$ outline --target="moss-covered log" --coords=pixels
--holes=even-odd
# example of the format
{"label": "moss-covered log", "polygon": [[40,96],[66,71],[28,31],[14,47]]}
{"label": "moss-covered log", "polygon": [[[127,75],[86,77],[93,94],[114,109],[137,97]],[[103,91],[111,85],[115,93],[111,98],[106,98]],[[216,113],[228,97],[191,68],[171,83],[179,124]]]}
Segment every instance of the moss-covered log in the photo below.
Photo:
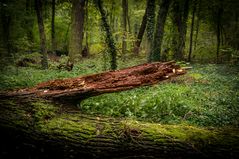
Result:
{"label": "moss-covered log", "polygon": [[184,125],[162,125],[154,123],[143,122],[126,119],[120,119],[108,118],[99,116],[95,117],[83,115],[73,108],[60,105],[55,105],[49,102],[36,99],[29,101],[16,98],[10,99],[0,99],[0,120],[1,134],[0,139],[1,151],[0,158],[9,158],[13,155],[26,158],[118,158],[210,158],[214,157],[227,158],[236,158],[239,154],[239,136],[238,129],[227,128],[221,129],[212,128],[208,129]]}
{"label": "moss-covered log", "polygon": [[15,96],[20,96],[24,98],[29,97],[39,97],[41,98],[58,100],[74,102],[80,101],[84,99],[102,94],[127,90],[142,86],[155,84],[161,81],[169,79],[173,77],[181,75],[187,72],[179,66],[175,64],[172,60],[171,62],[160,63],[162,62],[148,63],[120,70],[106,72],[80,77],[65,79],[59,79],[40,83],[36,86],[32,88],[26,89],[22,89],[12,92],[4,93],[0,94],[0,97]]}

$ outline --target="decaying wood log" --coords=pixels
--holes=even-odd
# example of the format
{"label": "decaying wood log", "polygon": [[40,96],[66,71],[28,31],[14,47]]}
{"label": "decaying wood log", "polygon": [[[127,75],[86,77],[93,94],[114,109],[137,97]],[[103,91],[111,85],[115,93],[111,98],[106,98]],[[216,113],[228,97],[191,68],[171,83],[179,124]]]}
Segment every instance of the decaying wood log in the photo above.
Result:
{"label": "decaying wood log", "polygon": [[161,63],[162,62],[148,63],[120,70],[115,71],[111,71],[97,74],[74,78],[64,79],[59,79],[45,82],[41,83],[34,87],[29,89],[23,89],[13,92],[8,93],[7,95],[12,96],[23,96],[25,97],[30,96],[34,96],[49,99],[65,100],[73,101],[78,100],[80,101],[84,99],[102,94],[127,90],[141,86],[150,85],[155,84],[159,82],[176,76],[181,75],[186,73],[185,69],[180,68],[180,66],[176,65],[174,61]]}
{"label": "decaying wood log", "polygon": [[19,158],[74,158],[95,158],[99,159],[112,158],[125,158],[129,159],[142,158],[161,159],[198,158],[221,158],[225,159],[233,158],[237,158],[239,154],[239,137],[238,128],[224,128],[219,129],[213,128],[209,129],[183,125],[162,125],[155,123],[150,123],[124,119],[109,118],[98,116],[91,116],[83,115],[78,111],[74,110],[74,107],[68,107],[59,105],[55,105],[44,100],[36,99],[30,102],[22,98],[20,100],[16,98],[9,100],[0,100],[0,126],[1,130],[0,141],[0,158],[11,158],[16,156]]}

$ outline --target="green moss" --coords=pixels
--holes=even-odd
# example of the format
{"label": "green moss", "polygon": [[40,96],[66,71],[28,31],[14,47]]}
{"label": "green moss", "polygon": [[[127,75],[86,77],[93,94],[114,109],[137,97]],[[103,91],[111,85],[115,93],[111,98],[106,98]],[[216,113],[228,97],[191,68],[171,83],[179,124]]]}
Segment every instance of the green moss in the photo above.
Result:
{"label": "green moss", "polygon": [[31,102],[32,107],[32,111],[34,120],[37,121],[42,121],[46,119],[47,120],[51,118],[56,114],[57,108],[51,104],[47,103],[48,102],[39,101],[38,102],[32,103]]}
{"label": "green moss", "polygon": [[176,141],[183,142],[198,148],[202,148],[202,147],[211,143],[211,142],[215,142],[215,140],[219,140],[220,139],[217,139],[218,133],[220,133],[214,130],[212,131],[204,128],[200,128],[192,126],[186,125],[165,125],[157,124],[153,123],[139,122],[132,120],[128,120],[123,122],[123,123],[127,125],[127,129],[136,130],[142,134],[139,136],[143,136],[148,138],[156,142],[163,143],[169,140],[172,141]]}
{"label": "green moss", "polygon": [[204,76],[202,74],[198,73],[191,73],[188,75],[196,80],[198,80],[202,78]]}
{"label": "green moss", "polygon": [[90,122],[89,120],[85,119],[72,115],[62,114],[64,115],[59,115],[53,118],[47,122],[42,125],[41,130],[44,131],[51,131],[51,133],[59,133],[65,136],[72,138],[77,137],[75,138],[80,138],[84,139],[91,138],[95,136],[96,136],[96,123]]}

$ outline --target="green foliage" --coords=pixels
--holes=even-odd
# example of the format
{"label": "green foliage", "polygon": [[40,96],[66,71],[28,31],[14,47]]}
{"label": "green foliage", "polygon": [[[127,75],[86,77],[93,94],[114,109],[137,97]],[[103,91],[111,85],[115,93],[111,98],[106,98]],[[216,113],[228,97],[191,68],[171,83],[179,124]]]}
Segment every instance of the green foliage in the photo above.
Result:
{"label": "green foliage", "polygon": [[42,102],[34,102],[36,103],[32,103],[32,106],[33,108],[31,113],[33,114],[33,118],[35,122],[39,122],[39,121],[41,122],[45,120],[49,120],[48,119],[53,117],[54,116],[56,112],[56,108],[53,105]]}
{"label": "green foliage", "polygon": [[237,69],[226,66],[207,65],[196,65],[194,70],[190,71],[187,75],[169,83],[166,83],[149,87],[138,88],[130,91],[102,95],[88,99],[82,102],[81,106],[81,110],[86,113],[93,114],[102,114],[110,116],[135,118],[141,120],[147,120],[164,123],[171,124],[187,122],[187,123],[205,126],[218,126],[234,124],[234,125],[238,125],[237,117],[239,112],[238,106],[239,102],[238,97],[239,93],[237,89],[238,87],[239,73]]}
{"label": "green foliage", "polygon": [[[80,108],[83,113],[94,114],[102,114],[107,116],[135,118],[141,120],[157,121],[163,123],[181,123],[186,122],[191,124],[213,126],[230,125],[230,124],[238,126],[239,102],[238,96],[239,84],[239,75],[238,70],[235,66],[219,65],[194,65],[194,67],[188,74],[169,83],[165,83],[149,87],[143,87],[128,91],[103,95],[85,100],[81,104]],[[64,63],[68,60],[68,56],[62,56],[59,61],[50,61],[49,66],[49,70],[40,70],[39,64],[41,55],[35,50],[39,50],[39,36],[33,4],[30,5],[29,11],[26,11],[26,1],[21,0],[17,1],[9,0],[0,3],[0,12],[4,21],[11,19],[10,24],[0,28],[1,41],[0,45],[1,59],[5,61],[0,63],[1,65],[0,90],[29,87],[33,86],[40,82],[60,78],[65,78],[91,74],[101,72],[110,68],[110,60],[112,59],[109,54],[112,50],[107,51],[104,37],[105,37],[103,30],[100,25],[101,19],[100,14],[94,6],[93,1],[89,1],[88,10],[88,23],[85,27],[85,32],[88,32],[88,38],[90,53],[94,58],[82,60],[75,64],[73,70],[69,72],[65,70],[59,70],[57,66]],[[213,63],[216,57],[216,52],[215,20],[212,13],[218,10],[217,6],[219,1],[215,0],[211,2],[203,0],[198,13],[196,13],[196,20],[200,20],[199,30],[192,55],[193,61],[203,63],[208,62]],[[222,6],[224,10],[222,20],[223,35],[222,39],[224,43],[220,50],[220,59],[225,60],[228,58],[232,64],[238,63],[239,59],[238,42],[238,16],[238,10],[236,10],[239,3],[235,0],[229,0],[227,4]],[[108,34],[108,42],[115,41],[115,45],[111,42],[110,45],[116,50],[121,50],[122,40],[122,30],[121,26],[122,16],[122,12],[121,1],[104,1],[105,21],[110,22],[104,27],[111,30]],[[55,25],[57,49],[67,51],[69,36],[69,30],[71,23],[71,5],[70,1],[59,1],[56,6],[56,10]],[[138,31],[146,6],[146,1],[133,0],[129,2],[129,13],[131,28],[127,41],[128,47],[128,51],[132,49],[135,39],[135,35]],[[171,19],[167,18],[165,29],[164,39],[161,50],[169,48],[167,59],[172,59],[174,53],[171,44],[174,37],[174,25]],[[124,68],[146,62],[146,54],[139,55],[143,57],[132,58],[130,51],[122,59],[117,51],[117,68]],[[44,15],[44,23],[46,32],[48,49],[51,48],[51,20],[50,3],[45,2]],[[38,63],[22,68],[13,66],[1,67],[9,63],[10,59],[16,63],[25,58],[35,59]],[[187,56],[189,34],[187,36],[184,56]],[[8,56],[4,46],[10,44],[11,50]],[[148,38],[154,34],[148,25],[147,30]],[[154,15],[148,19],[154,28]],[[143,40],[142,45],[149,45],[148,40]],[[115,58],[112,64],[116,61],[115,51],[111,56]],[[9,37],[5,36],[9,30]],[[154,6],[157,10],[159,6]],[[170,8],[169,12],[173,12]],[[191,22],[189,20],[188,27]],[[143,48],[141,53],[145,51]],[[35,53],[27,54],[35,51]]]}

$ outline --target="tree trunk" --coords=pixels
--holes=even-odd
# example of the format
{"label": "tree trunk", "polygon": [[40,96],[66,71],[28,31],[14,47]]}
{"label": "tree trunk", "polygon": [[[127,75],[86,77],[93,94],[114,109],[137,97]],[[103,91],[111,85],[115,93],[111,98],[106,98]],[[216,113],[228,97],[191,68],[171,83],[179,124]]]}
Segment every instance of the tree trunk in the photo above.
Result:
{"label": "tree trunk", "polygon": [[194,26],[195,16],[197,2],[195,1],[193,1],[193,7],[192,16],[191,25],[190,40],[189,52],[188,57],[188,61],[191,62],[192,49],[193,41]]}
{"label": "tree trunk", "polygon": [[95,2],[97,6],[97,7],[99,10],[101,15],[102,27],[105,30],[106,34],[106,43],[107,43],[111,58],[110,64],[111,62],[111,68],[112,70],[116,70],[117,69],[117,65],[116,58],[117,54],[115,45],[113,37],[108,23],[107,20],[106,14],[102,6],[102,1],[100,0],[94,0],[97,2]]}
{"label": "tree trunk", "polygon": [[83,115],[78,109],[63,105],[58,105],[37,99],[31,99],[31,101],[24,99],[12,98],[14,99],[0,99],[0,126],[1,130],[0,141],[0,147],[1,149],[0,158],[13,158],[17,155],[20,158],[95,158],[99,159],[112,158],[126,158],[130,159],[139,158],[168,158],[172,159],[185,158],[235,158],[239,155],[238,128],[227,128],[223,129],[209,128],[200,128],[184,125],[163,125],[155,123],[151,123],[136,121],[128,119],[123,119],[109,118],[98,116],[91,116]]}
{"label": "tree trunk", "polygon": [[154,36],[154,40],[152,53],[151,58],[152,56],[152,60],[149,61],[160,61],[161,47],[163,39],[164,33],[164,27],[168,12],[170,4],[171,4],[171,0],[162,0],[161,5],[160,5],[157,17],[157,21],[156,28]]}
{"label": "tree trunk", "polygon": [[32,11],[33,6],[32,4],[32,0],[26,0],[26,11],[25,24],[24,28],[26,29],[27,38],[30,43],[32,43],[34,39],[33,30],[34,23],[34,19]]}
{"label": "tree trunk", "polygon": [[131,27],[130,18],[128,10],[128,2],[127,5],[127,22],[128,28],[128,32],[131,33]]}
{"label": "tree trunk", "polygon": [[89,53],[90,52],[89,49],[89,41],[88,34],[89,30],[88,25],[88,14],[89,16],[88,11],[88,2],[89,4],[88,0],[86,0],[85,4],[86,2],[85,13],[85,47],[82,52],[82,57],[89,57],[90,56]]}
{"label": "tree trunk", "polygon": [[151,53],[153,50],[153,40],[154,36],[155,24],[155,0],[147,0],[147,5],[149,9],[147,11],[147,25],[146,30],[149,49],[148,52],[148,62],[151,62],[152,60],[152,53]]}
{"label": "tree trunk", "polygon": [[154,21],[155,15],[155,0],[147,0],[147,6],[145,10],[145,13],[143,17],[139,32],[138,31],[137,39],[135,43],[134,50],[134,54],[137,55],[139,54],[140,47],[146,27],[147,27],[147,35],[149,42],[149,48],[151,48],[152,47],[153,39],[154,28],[155,20]]}
{"label": "tree trunk", "polygon": [[128,2],[127,0],[122,0],[123,18],[122,16],[123,20],[123,37],[122,41],[123,39],[122,44],[122,55],[124,56],[126,54],[127,44],[126,40],[127,38],[127,16],[128,10],[127,6]]}
{"label": "tree trunk", "polygon": [[219,63],[219,53],[221,41],[221,24],[222,12],[222,8],[218,8],[217,19],[217,41],[216,56],[216,62]]}
{"label": "tree trunk", "polygon": [[183,0],[184,4],[183,5],[179,4],[182,2],[176,1],[175,0],[174,17],[174,22],[177,28],[178,33],[177,33],[175,38],[174,39],[174,40],[178,40],[174,42],[176,46],[174,52],[174,58],[177,60],[183,60],[184,54],[185,42],[186,40],[187,24],[189,9],[189,0]]}
{"label": "tree trunk", "polygon": [[0,26],[1,27],[0,30],[1,31],[0,33],[1,35],[0,40],[0,54],[1,62],[5,61],[3,62],[6,64],[13,62],[11,55],[12,51],[12,46],[11,39],[12,41],[11,34],[11,28],[13,21],[13,16],[11,12],[7,6],[9,5],[9,2],[6,0],[1,0],[2,4],[0,6],[0,21],[1,19]]}
{"label": "tree trunk", "polygon": [[11,54],[11,50],[12,48],[10,40],[10,25],[12,20],[10,19],[12,19],[11,16],[5,13],[4,12],[3,10],[2,13],[3,11],[2,15],[1,20],[2,18],[2,39],[4,47],[6,50],[5,56],[4,58],[6,58],[6,57],[9,58]]}
{"label": "tree trunk", "polygon": [[52,46],[52,51],[55,55],[56,48],[56,44],[55,33],[55,0],[52,0],[52,15],[51,30],[51,36],[52,40],[51,38]]}
{"label": "tree trunk", "polygon": [[6,96],[22,96],[23,98],[32,97],[36,97],[43,98],[72,103],[77,103],[77,102],[93,96],[96,96],[101,94],[122,91],[132,89],[138,87],[147,85],[151,85],[170,78],[186,73],[186,71],[182,69],[177,65],[173,62],[167,62],[163,63],[157,62],[156,63],[144,64],[120,70],[116,71],[111,71],[98,74],[90,75],[81,77],[65,79],[59,79],[38,84],[38,85],[32,88],[26,89],[22,89],[17,91],[6,93]]}
{"label": "tree trunk", "polygon": [[140,47],[144,33],[146,28],[147,22],[147,7],[145,13],[146,14],[144,14],[140,28],[137,36],[137,39],[134,46],[134,55],[138,56],[137,55],[139,54],[140,48]]}
{"label": "tree trunk", "polygon": [[83,36],[84,22],[84,12],[85,0],[73,0],[72,3],[72,19],[71,30],[71,34],[69,46],[69,54],[70,60],[71,62],[75,62],[76,60],[80,58],[82,51]]}
{"label": "tree trunk", "polygon": [[201,0],[199,0],[197,9],[196,13],[197,11],[197,16],[196,27],[196,31],[194,45],[194,50],[196,50],[197,46],[197,42],[199,30],[200,21],[201,17],[200,18],[201,14],[200,16],[201,10],[201,2],[202,4]]}
{"label": "tree trunk", "polygon": [[45,33],[43,20],[42,5],[42,1],[40,0],[35,0],[35,8],[37,16],[38,24],[39,31],[40,37],[40,44],[41,42],[40,46],[42,55],[42,67],[43,69],[47,69],[48,67],[47,54],[46,41],[46,37]]}

